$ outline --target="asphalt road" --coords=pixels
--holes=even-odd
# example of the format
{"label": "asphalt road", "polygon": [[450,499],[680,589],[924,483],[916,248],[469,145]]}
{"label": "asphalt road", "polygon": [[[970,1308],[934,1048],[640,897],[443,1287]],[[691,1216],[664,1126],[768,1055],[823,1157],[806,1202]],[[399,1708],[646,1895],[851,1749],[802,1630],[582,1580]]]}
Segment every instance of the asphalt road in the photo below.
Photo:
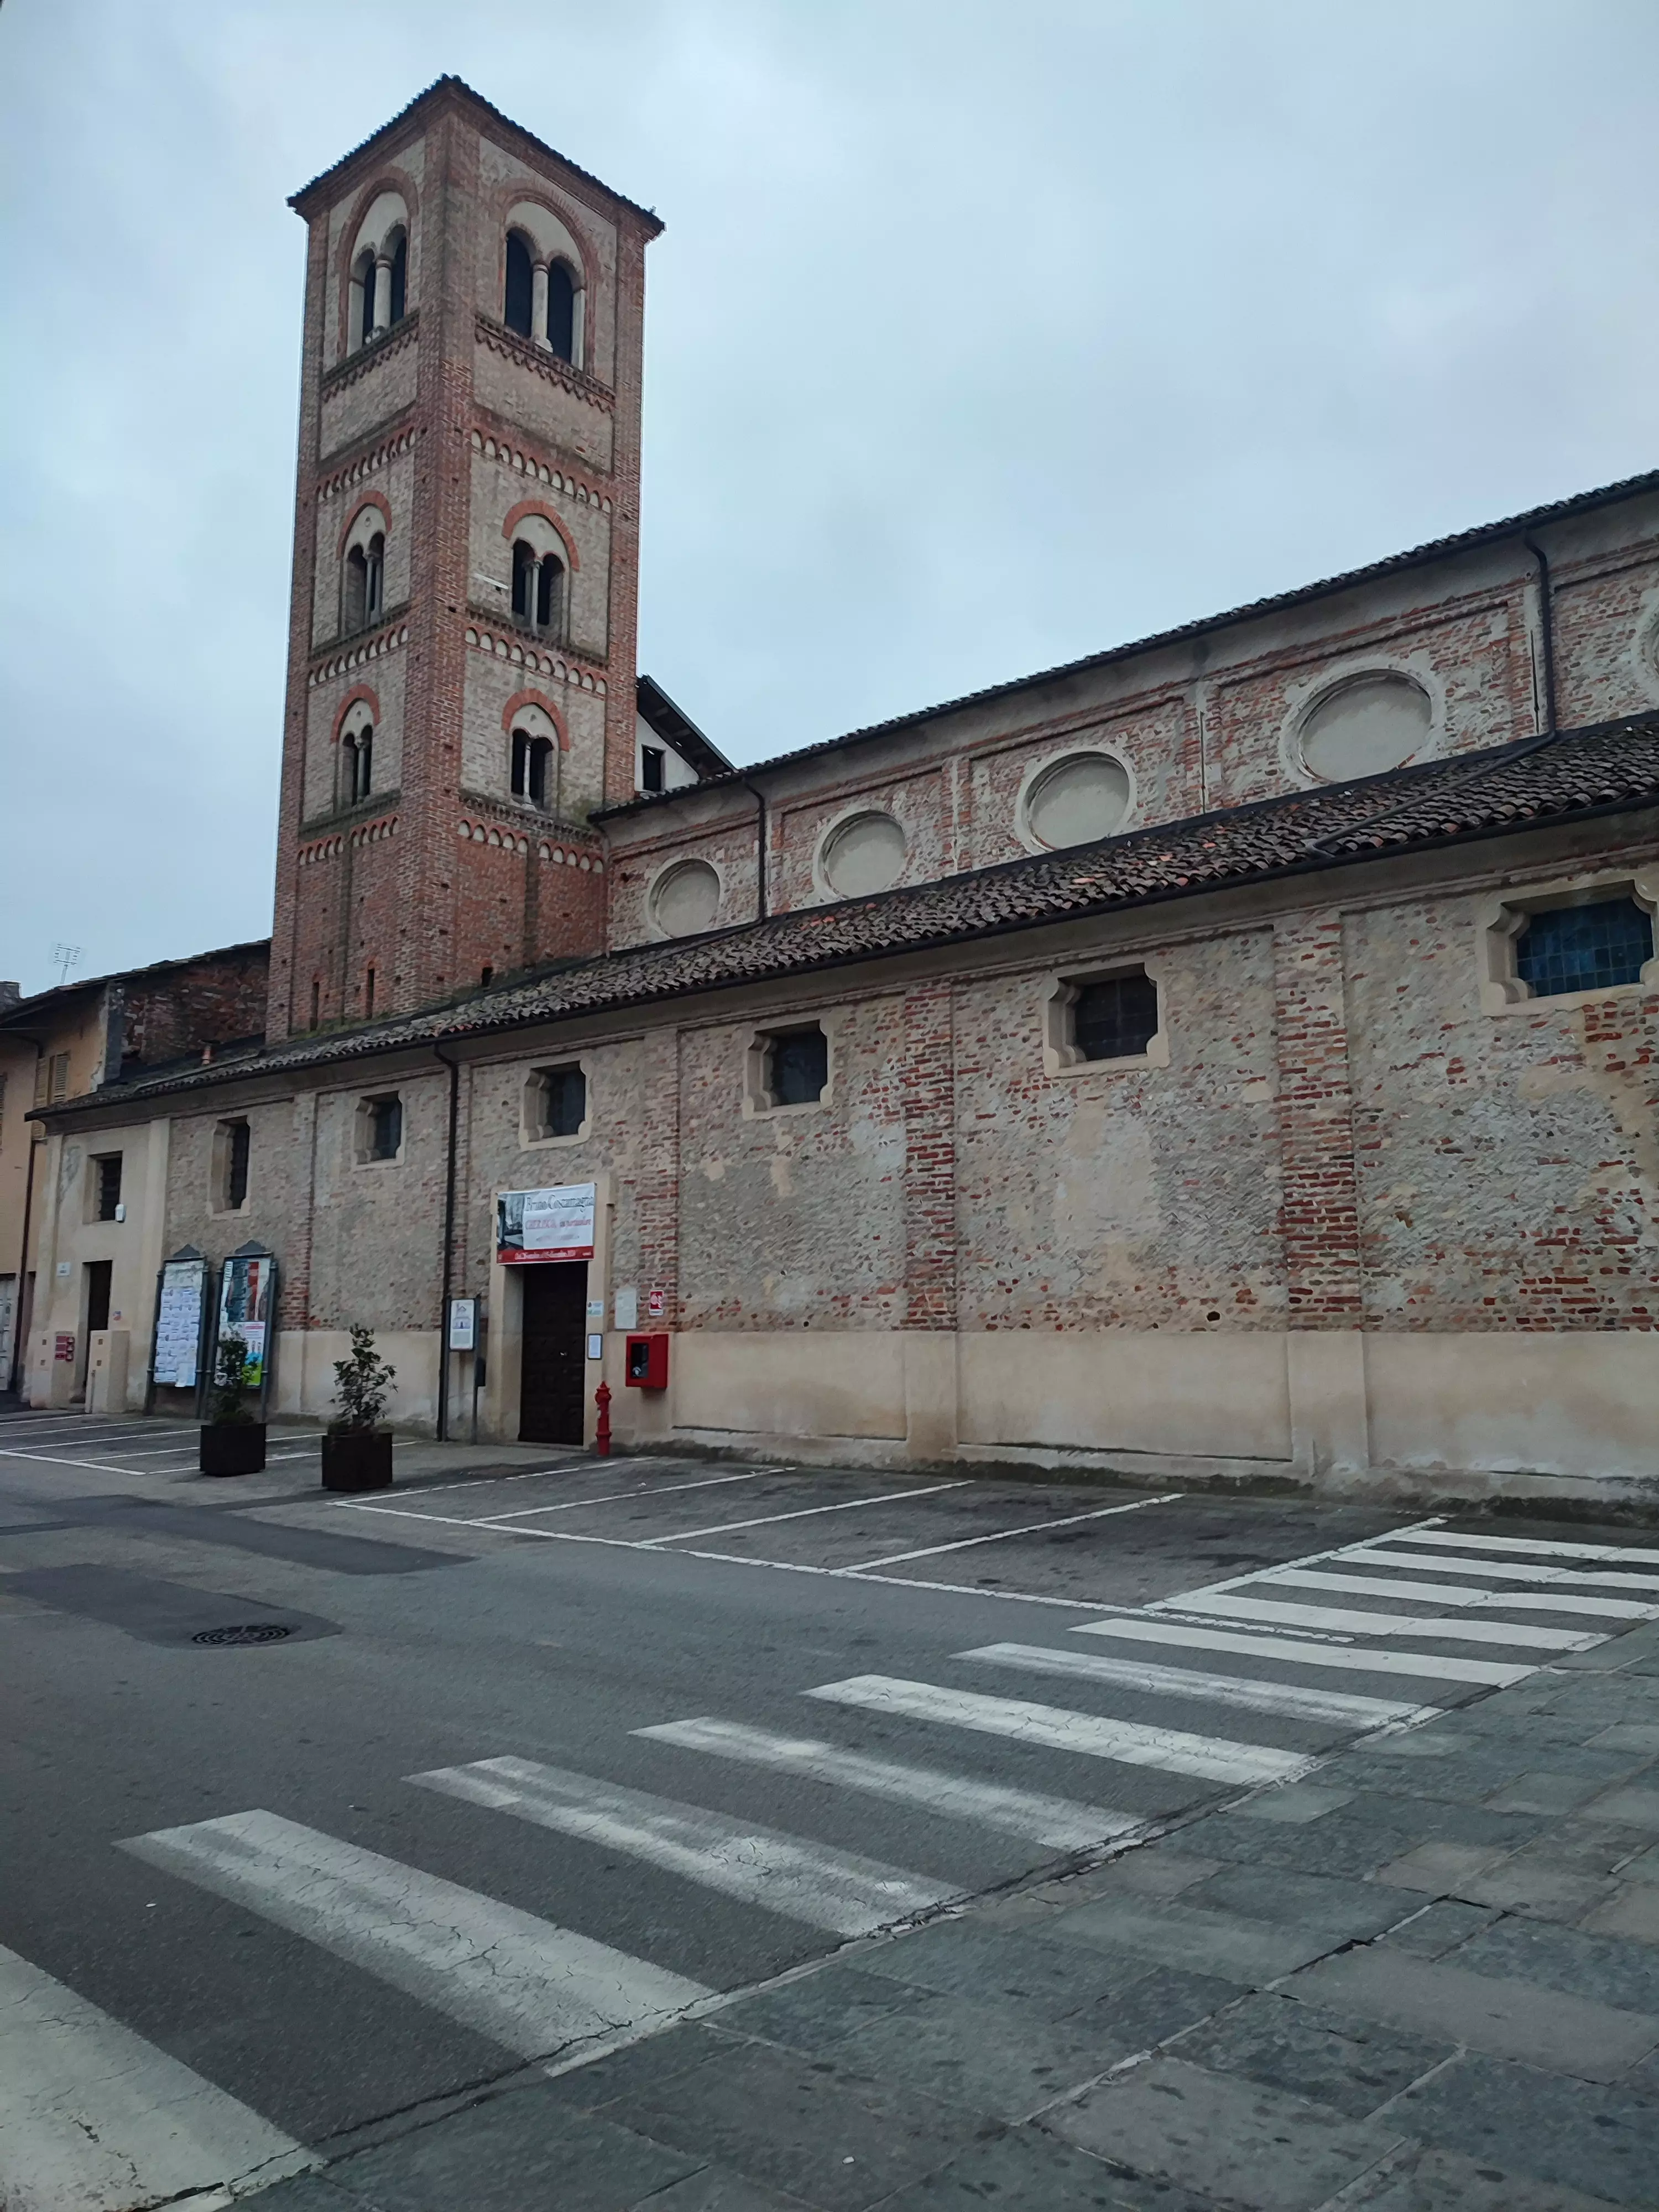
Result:
{"label": "asphalt road", "polygon": [[101,2194],[31,2197],[52,2127],[100,2128],[98,2039],[207,2092],[224,2170],[188,2181],[227,2180],[293,2146],[325,2146],[522,2066],[574,2064],[889,1924],[1008,1884],[1286,1774],[1318,1753],[1486,1692],[1629,1623],[1503,1584],[1474,1521],[1428,1524],[1387,1510],[1046,1486],[582,1457],[441,1478],[348,1504],[314,1490],[314,1442],[292,1438],[264,1476],[237,1486],[196,1478],[189,1443],[148,1426],[27,1417],[0,1419],[0,1776],[6,1844],[0,1937],[18,1984],[75,2019],[19,2106],[1,2089],[0,2203],[115,2206],[159,2196],[142,2156]]}

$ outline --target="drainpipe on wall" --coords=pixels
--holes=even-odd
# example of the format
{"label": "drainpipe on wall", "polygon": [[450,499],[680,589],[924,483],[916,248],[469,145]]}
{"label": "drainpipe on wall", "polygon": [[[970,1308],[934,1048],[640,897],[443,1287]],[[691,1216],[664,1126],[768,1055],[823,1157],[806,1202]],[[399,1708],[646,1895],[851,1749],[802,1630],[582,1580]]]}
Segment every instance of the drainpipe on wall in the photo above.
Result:
{"label": "drainpipe on wall", "polygon": [[452,1261],[456,1194],[459,1082],[459,1064],[445,1055],[434,1042],[434,1055],[449,1071],[444,1222],[442,1237],[438,1394],[436,1429],[438,1441],[447,1441],[450,1355],[448,1346],[448,1316],[452,1286]]}
{"label": "drainpipe on wall", "polygon": [[1537,564],[1540,606],[1540,638],[1542,660],[1544,726],[1540,734],[1554,736],[1558,723],[1553,611],[1553,591],[1550,564],[1543,547],[1530,534],[1523,538],[1523,545],[1533,556]]}
{"label": "drainpipe on wall", "polygon": [[756,799],[757,805],[757,921],[765,921],[768,917],[767,857],[766,852],[768,823],[767,805],[763,793],[744,778],[743,787]]}
{"label": "drainpipe on wall", "polygon": [[[8,1388],[14,1391],[21,1390],[20,1362],[27,1275],[34,1158],[43,1139],[37,1139],[33,1125],[29,1123],[24,1209],[20,1253],[15,1286],[11,1350]],[[37,1074],[44,1051],[44,1042],[34,1038]]]}

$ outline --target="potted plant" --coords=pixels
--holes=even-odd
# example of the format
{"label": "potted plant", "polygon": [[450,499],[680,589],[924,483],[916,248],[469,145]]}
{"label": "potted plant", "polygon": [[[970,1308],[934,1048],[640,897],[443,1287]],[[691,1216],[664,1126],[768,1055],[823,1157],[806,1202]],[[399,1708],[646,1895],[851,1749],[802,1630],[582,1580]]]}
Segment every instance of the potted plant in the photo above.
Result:
{"label": "potted plant", "polygon": [[322,1440],[322,1484],[330,1490],[354,1492],[388,1486],[392,1483],[392,1434],[380,1425],[396,1371],[376,1353],[373,1332],[360,1324],[350,1328],[351,1356],[335,1363],[341,1413],[331,1424]]}
{"label": "potted plant", "polygon": [[242,1401],[250,1386],[250,1363],[246,1341],[233,1332],[220,1338],[210,1398],[208,1422],[199,1429],[199,1470],[205,1476],[230,1476],[264,1471],[266,1460],[266,1425],[249,1414]]}

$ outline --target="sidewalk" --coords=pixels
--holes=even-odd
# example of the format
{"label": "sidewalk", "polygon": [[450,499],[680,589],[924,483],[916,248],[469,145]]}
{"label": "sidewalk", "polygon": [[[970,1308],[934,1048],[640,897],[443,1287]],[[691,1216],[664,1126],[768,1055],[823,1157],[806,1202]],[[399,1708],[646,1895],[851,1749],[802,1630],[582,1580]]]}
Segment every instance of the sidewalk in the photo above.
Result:
{"label": "sidewalk", "polygon": [[439,2115],[407,2115],[315,2172],[248,2199],[264,2212],[963,2212],[991,2203],[1005,2212],[1576,2212],[1659,2204],[1659,1624],[1652,1624],[1414,1730],[1338,1753],[1306,1779],[1249,1795],[1094,1869],[1029,1887],[901,1936],[849,1946],[827,1962],[554,2079],[530,2068]]}

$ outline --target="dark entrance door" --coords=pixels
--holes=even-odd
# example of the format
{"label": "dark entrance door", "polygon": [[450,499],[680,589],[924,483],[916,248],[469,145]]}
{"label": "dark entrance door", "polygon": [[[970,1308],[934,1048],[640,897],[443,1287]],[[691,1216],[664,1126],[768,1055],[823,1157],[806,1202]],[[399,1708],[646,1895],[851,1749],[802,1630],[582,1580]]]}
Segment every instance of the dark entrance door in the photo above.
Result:
{"label": "dark entrance door", "polygon": [[580,1445],[584,1437],[586,1264],[580,1263],[525,1264],[519,1270],[522,1292],[522,1349],[520,1436],[523,1440]]}
{"label": "dark entrance door", "polygon": [[87,1295],[87,1330],[88,1334],[108,1329],[111,1308],[112,1261],[97,1261],[86,1264]]}

